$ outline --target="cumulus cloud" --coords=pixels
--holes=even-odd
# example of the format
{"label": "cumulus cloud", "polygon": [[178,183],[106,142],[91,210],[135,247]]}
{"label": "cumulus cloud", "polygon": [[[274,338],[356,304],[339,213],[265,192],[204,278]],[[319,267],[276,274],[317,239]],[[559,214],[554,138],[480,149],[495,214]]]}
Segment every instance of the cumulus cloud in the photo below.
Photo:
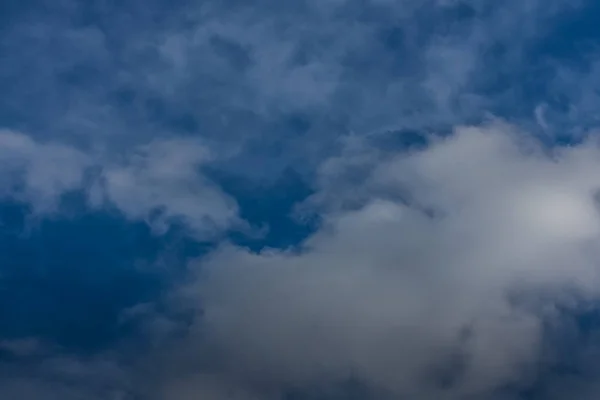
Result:
{"label": "cumulus cloud", "polygon": [[[373,166],[354,193],[378,187],[383,195],[364,196],[361,204],[350,209],[337,207],[323,213],[323,227],[296,250],[265,250],[257,254],[232,245],[224,246],[199,265],[199,280],[185,293],[196,299],[199,311],[196,330],[219,352],[226,371],[260,385],[308,386],[356,379],[395,398],[439,399],[490,398],[508,386],[527,387],[541,361],[545,322],[557,317],[559,307],[576,308],[579,302],[598,298],[599,279],[597,242],[600,238],[600,215],[596,204],[600,180],[593,172],[600,166],[600,150],[595,142],[551,153],[525,139],[512,126],[494,125],[482,128],[466,127],[420,151],[394,156]],[[401,187],[411,200],[393,195]]]}

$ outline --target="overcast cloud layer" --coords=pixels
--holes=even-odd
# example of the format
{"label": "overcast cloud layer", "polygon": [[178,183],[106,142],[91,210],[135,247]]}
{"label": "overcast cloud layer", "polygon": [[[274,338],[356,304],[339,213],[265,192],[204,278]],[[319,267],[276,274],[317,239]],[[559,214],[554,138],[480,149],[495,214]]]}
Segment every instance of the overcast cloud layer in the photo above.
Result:
{"label": "overcast cloud layer", "polygon": [[557,400],[598,398],[600,371],[600,172],[598,48],[600,7],[591,0],[454,1],[444,0],[160,1],[24,0],[0,5],[0,398],[11,400],[397,400]]}

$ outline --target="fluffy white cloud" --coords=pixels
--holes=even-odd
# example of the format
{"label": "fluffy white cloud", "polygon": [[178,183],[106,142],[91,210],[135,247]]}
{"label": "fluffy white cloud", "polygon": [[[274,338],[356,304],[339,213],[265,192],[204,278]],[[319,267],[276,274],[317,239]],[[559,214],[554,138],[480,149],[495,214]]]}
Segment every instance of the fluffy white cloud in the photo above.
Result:
{"label": "fluffy white cloud", "polygon": [[[511,127],[496,124],[483,128],[460,128],[450,137],[435,140],[426,150],[397,155],[370,166],[368,176],[350,192],[360,201],[351,208],[324,205],[324,226],[296,251],[266,250],[258,254],[233,246],[224,246],[199,267],[201,279],[185,293],[195,298],[202,314],[197,327],[209,344],[218,349],[230,373],[257,383],[277,382],[284,385],[323,384],[355,378],[392,395],[423,399],[454,399],[491,394],[508,384],[526,384],[539,360],[544,321],[554,318],[557,306],[572,307],[581,299],[596,299],[600,293],[598,242],[600,238],[600,220],[596,194],[600,187],[600,147],[591,142],[575,148],[547,151],[526,140]],[[398,192],[411,194],[399,199]]]}

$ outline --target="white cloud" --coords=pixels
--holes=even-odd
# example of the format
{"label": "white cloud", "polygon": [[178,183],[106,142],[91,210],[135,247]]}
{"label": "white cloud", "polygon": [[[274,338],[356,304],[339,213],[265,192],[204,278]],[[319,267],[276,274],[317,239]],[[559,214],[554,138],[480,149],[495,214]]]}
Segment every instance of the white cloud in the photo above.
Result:
{"label": "white cloud", "polygon": [[[209,338],[208,345],[218,349],[230,372],[255,382],[299,385],[324,383],[356,378],[394,395],[423,399],[456,399],[471,395],[491,395],[506,384],[526,384],[540,359],[544,320],[554,318],[556,306],[574,307],[577,299],[597,299],[600,294],[599,255],[600,219],[595,196],[600,187],[600,178],[593,172],[600,167],[600,149],[594,142],[548,154],[510,127],[496,124],[482,128],[460,128],[449,138],[439,139],[424,151],[396,156],[378,163],[361,183],[352,186],[362,205],[349,209],[336,205],[324,214],[324,226],[304,243],[299,252],[268,250],[256,255],[236,246],[224,246],[199,266],[200,278],[187,294],[195,298],[202,313],[197,329]],[[401,188],[410,195],[410,203],[372,193],[393,193]],[[449,388],[440,386],[442,370],[451,377]],[[433,218],[416,205],[427,205],[437,211]]]}
{"label": "white cloud", "polygon": [[91,159],[85,154],[69,146],[58,144],[37,142],[25,135],[15,132],[5,130],[0,132],[0,193],[4,196],[13,196],[20,200],[30,203],[36,211],[51,211],[56,207],[61,195],[68,191],[80,188],[83,182],[84,172],[91,164]]}
{"label": "white cloud", "polygon": [[[238,222],[236,204],[203,174],[202,170],[212,159],[209,150],[196,139],[182,139],[158,140],[136,148],[119,159],[109,154],[96,154],[86,153],[73,146],[57,143],[41,143],[24,134],[10,131],[1,131],[0,139],[0,196],[31,204],[35,213],[42,214],[56,212],[63,195],[72,191],[83,191],[88,194],[90,206],[97,208],[113,205],[129,219],[146,221],[159,232],[165,231],[172,222],[183,223],[195,237],[202,238],[216,234]],[[93,167],[101,172],[95,178],[89,173]]]}
{"label": "white cloud", "polygon": [[[165,230],[172,221],[184,222],[195,235],[202,236],[224,230],[237,220],[237,208],[234,200],[229,198],[214,184],[204,177],[200,169],[212,160],[209,150],[197,140],[173,140],[156,141],[142,147],[133,154],[128,154],[124,162],[107,166],[103,174],[104,181],[105,199],[119,208],[128,218],[147,220],[158,230]],[[152,218],[153,212],[159,212],[158,217]]]}

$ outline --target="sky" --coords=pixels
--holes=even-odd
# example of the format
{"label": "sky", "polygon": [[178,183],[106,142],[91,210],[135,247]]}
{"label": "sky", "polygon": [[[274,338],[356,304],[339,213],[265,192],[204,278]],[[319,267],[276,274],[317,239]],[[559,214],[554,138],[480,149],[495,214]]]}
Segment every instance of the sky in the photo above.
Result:
{"label": "sky", "polygon": [[591,400],[600,397],[600,170],[600,3],[592,0],[257,0],[250,2],[235,0],[4,0],[0,5],[0,394],[2,400]]}

